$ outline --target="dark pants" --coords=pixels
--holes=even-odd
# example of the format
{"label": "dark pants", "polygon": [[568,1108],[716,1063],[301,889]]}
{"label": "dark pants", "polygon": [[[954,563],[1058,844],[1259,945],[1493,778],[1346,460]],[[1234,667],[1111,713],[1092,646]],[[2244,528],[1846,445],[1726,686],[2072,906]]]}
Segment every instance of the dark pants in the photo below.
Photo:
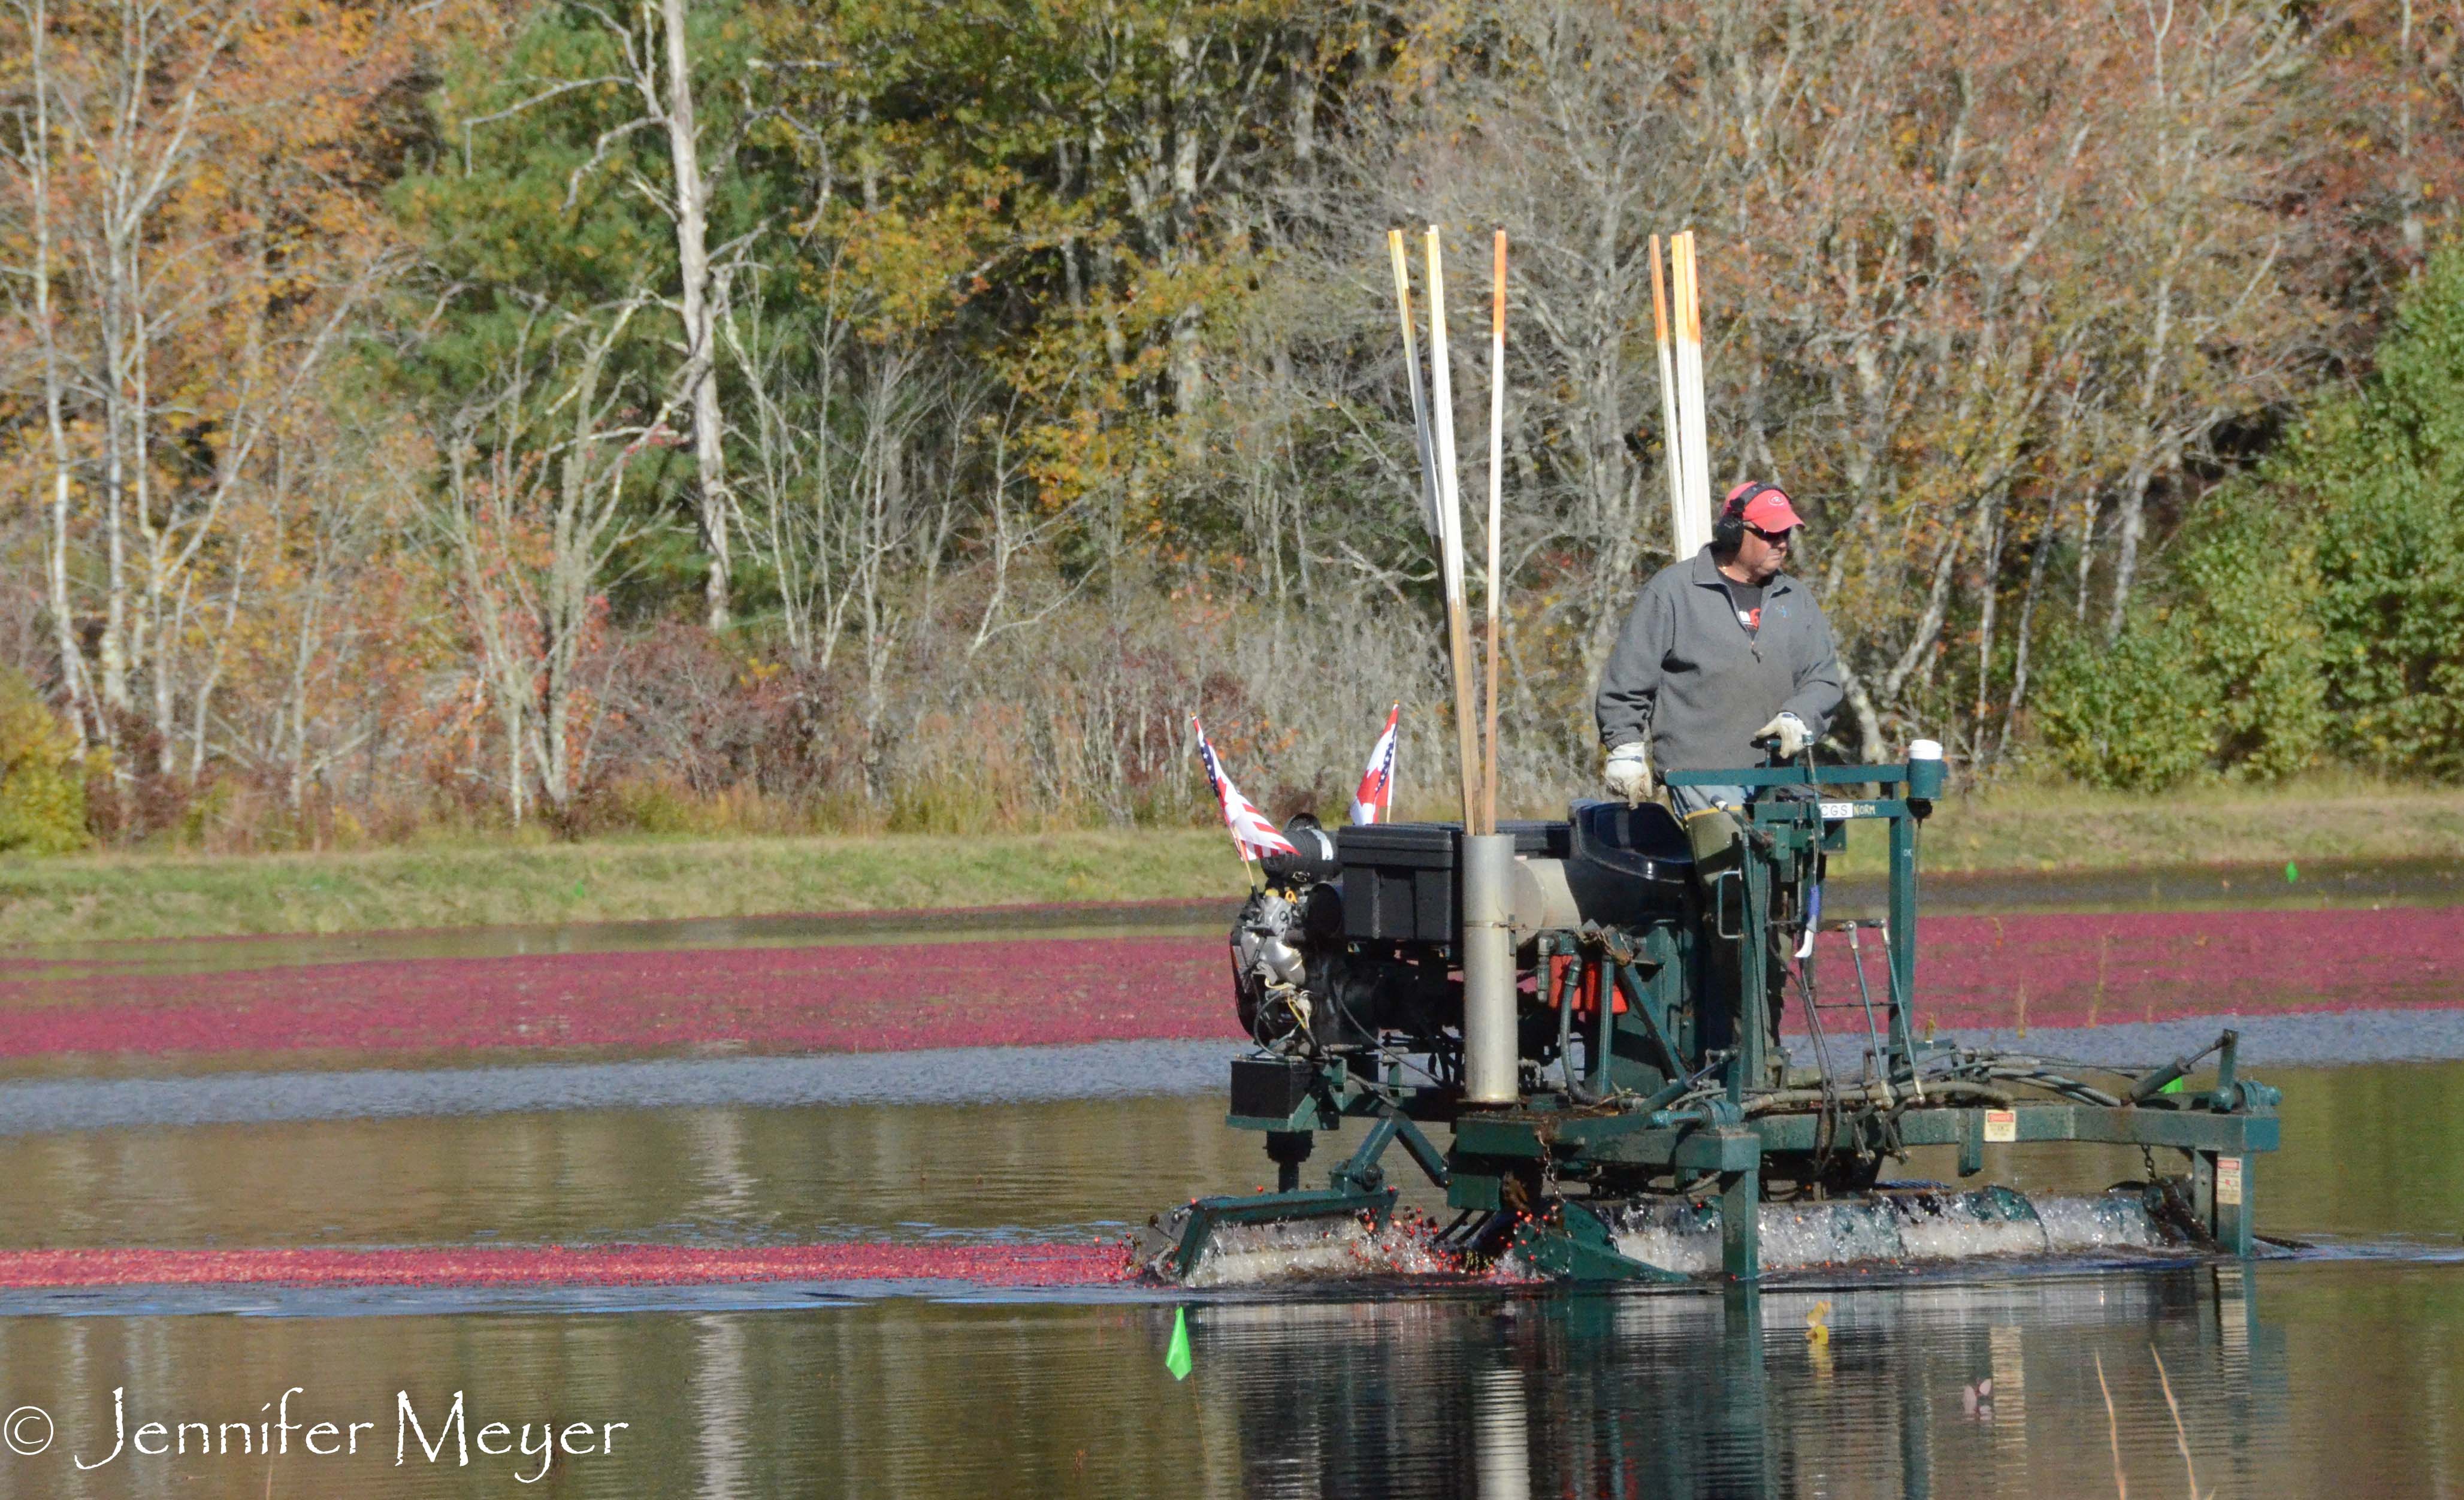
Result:
{"label": "dark pants", "polygon": [[[1708,958],[1709,981],[1715,993],[1733,997],[1741,1019],[1743,1004],[1743,940],[1756,940],[1751,933],[1742,939],[1722,939],[1718,935],[1720,893],[1716,888],[1726,872],[1739,870],[1748,852],[1734,824],[1725,825],[1717,819],[1691,819],[1691,815],[1724,804],[1734,809],[1743,809],[1749,789],[1741,786],[1672,786],[1667,789],[1673,808],[1685,825],[1694,844],[1696,874],[1705,915],[1705,950]],[[1785,950],[1775,947],[1766,960],[1765,971],[1768,1039],[1775,1049],[1779,1044],[1781,1016],[1785,1005]],[[1739,900],[1738,892],[1727,892],[1732,920]]]}

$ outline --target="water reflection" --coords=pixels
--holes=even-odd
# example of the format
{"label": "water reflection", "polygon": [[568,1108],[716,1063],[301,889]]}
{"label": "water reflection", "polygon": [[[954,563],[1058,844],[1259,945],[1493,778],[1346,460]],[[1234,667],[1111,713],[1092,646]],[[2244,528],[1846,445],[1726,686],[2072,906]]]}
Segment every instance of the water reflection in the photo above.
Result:
{"label": "water reflection", "polygon": [[[2305,1492],[2291,1477],[2314,1414],[2291,1409],[2284,1332],[2258,1317],[2260,1271],[2232,1269],[1868,1290],[1687,1295],[1596,1293],[1509,1299],[1212,1307],[1195,1322],[1199,1371],[1214,1375],[1206,1396],[1241,1432],[1243,1493],[1295,1497],[1368,1493],[1609,1496],[1769,1494],[2075,1494],[2105,1491],[2119,1467],[2152,1493],[2187,1480],[2180,1445],[2189,1443],[2202,1493]],[[2404,1454],[2399,1443],[2384,1473],[2436,1473],[2434,1453]],[[2115,1398],[2110,1424],[2095,1379],[2100,1362]],[[2162,1391],[2167,1378],[2183,1411],[2178,1434]],[[1809,1338],[1809,1317],[1837,1331]]]}
{"label": "water reflection", "polygon": [[[1536,1291],[1199,1302],[1189,1310],[1197,1370],[1177,1383],[1161,1368],[1173,1310],[1163,1305],[901,1299],[795,1312],[412,1316],[384,1319],[161,1317],[0,1318],[0,1401],[42,1404],[57,1415],[62,1447],[32,1459],[0,1454],[0,1498],[145,1494],[497,1495],[523,1491],[503,1460],[394,1464],[396,1393],[407,1391],[429,1427],[458,1389],[478,1421],[629,1423],[612,1453],[557,1459],[543,1491],[570,1496],[1073,1494],[1596,1496],[2098,1495],[2115,1493],[2117,1462],[2133,1493],[2218,1495],[2437,1494],[2460,1473],[2464,1277],[2433,1267],[2314,1263],[1722,1296]],[[307,1419],[377,1419],[361,1457],[135,1455],[80,1474],[70,1460],[105,1451],[115,1387],[132,1414],[250,1422],[291,1385]],[[1806,1336],[1821,1300],[1831,1336]]]}

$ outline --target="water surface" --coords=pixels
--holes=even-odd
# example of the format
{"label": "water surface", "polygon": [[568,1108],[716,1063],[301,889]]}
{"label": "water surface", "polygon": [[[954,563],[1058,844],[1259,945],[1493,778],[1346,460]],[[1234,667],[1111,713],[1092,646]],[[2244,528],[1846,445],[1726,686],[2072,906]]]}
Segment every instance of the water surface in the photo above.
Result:
{"label": "water surface", "polygon": [[[996,1103],[566,1110],[39,1132],[0,1138],[0,1247],[766,1241],[965,1236],[1108,1237],[1192,1195],[1250,1189],[1273,1176],[1255,1135],[1226,1129],[1218,1093]],[[2453,1245],[2464,1227],[2463,1061],[2257,1072],[2284,1090],[2283,1151],[2250,1167],[2261,1228],[2281,1234],[2406,1238]],[[2079,1146],[2051,1155],[1987,1147],[1988,1176],[2026,1189],[2079,1193],[2145,1175],[2137,1151]],[[1917,1150],[1897,1175],[1946,1179],[1956,1170],[1949,1150]],[[1312,1174],[1331,1166],[1354,1136],[1319,1136]],[[1434,1207],[1437,1197],[1414,1179],[1406,1192]]]}
{"label": "water surface", "polygon": [[[0,1414],[39,1406],[55,1440],[38,1454],[0,1453],[0,1498],[141,1495],[2089,1495],[2189,1493],[2255,1495],[2464,1493],[2464,1061],[2251,1069],[2284,1091],[2284,1151],[2250,1168],[2261,1230],[2311,1243],[2303,1258],[2257,1265],[2063,1271],[1996,1267],[1773,1287],[1754,1297],[1501,1287],[1275,1289],[1186,1299],[1149,1288],[1067,1292],[788,1285],[480,1294],[448,1290],[0,1292]],[[1270,1176],[1256,1137],[1225,1129],[1212,1083],[1230,1046],[1181,1043],[897,1058],[602,1057],[582,1071],[395,1055],[417,1071],[308,1068],[297,1055],[234,1054],[217,1065],[87,1058],[31,1066],[0,1087],[0,1247],[1101,1242],[1190,1195],[1253,1188]],[[109,1458],[116,1391],[127,1423],[263,1423],[290,1388],[295,1421],[366,1422],[358,1456],[231,1451]],[[2089,1147],[2056,1156],[1989,1148],[1989,1175],[2040,1192],[2090,1192],[2145,1170],[2136,1151]],[[406,1398],[433,1441],[457,1391],[470,1436],[501,1420],[508,1454],[395,1452]],[[552,1421],[613,1450],[540,1457],[518,1452],[520,1428]],[[1196,1370],[1177,1382],[1162,1367],[1177,1312],[1186,1312]],[[2112,1045],[2163,1051],[2178,1040],[2161,1026],[2111,1029]],[[1918,1152],[1900,1175],[1947,1178],[1949,1154]],[[1349,1143],[1321,1137],[1314,1175]]]}
{"label": "water surface", "polygon": [[[2093,1494],[2112,1485],[2112,1443],[2141,1493],[2178,1493],[2185,1439],[2204,1488],[2230,1494],[2442,1492],[2464,1460],[2464,1122],[2444,1106],[2464,1084],[2464,1063],[2286,1071],[2286,1152],[2254,1171],[2264,1229],[2322,1237],[2336,1253],[2287,1264],[2052,1275],[1976,1268],[1880,1285],[1773,1289],[1755,1298],[1506,1289],[1255,1292],[1190,1304],[1196,1374],[1184,1384],[1161,1369],[1174,1305],[1160,1298],[974,1292],[878,1298],[846,1287],[533,1296],[503,1309],[453,1292],[327,1298],[260,1289],[241,1318],[160,1311],[137,1293],[0,1306],[0,1401],[42,1406],[62,1436],[55,1451],[0,1457],[0,1496],[315,1493],[466,1495],[531,1492],[500,1460],[392,1463],[401,1392],[432,1428],[458,1389],[481,1422],[628,1422],[613,1452],[556,1459],[544,1492],[585,1496],[828,1494]],[[0,1140],[0,1244],[153,1246],[1109,1238],[1140,1214],[1195,1193],[1250,1187],[1265,1171],[1254,1139],[1224,1129],[1214,1098],[1171,1095],[1080,1102],[597,1111],[51,1132]],[[363,1456],[123,1456],[81,1474],[65,1455],[107,1452],[113,1390],[141,1421],[257,1422],[288,1387],[302,1420],[369,1420]],[[2019,1185],[2067,1191],[2138,1174],[2135,1152],[2001,1159],[1988,1168]],[[2157,1377],[2160,1357],[2183,1413],[2179,1441]],[[2095,1379],[2101,1360],[2116,1401],[2111,1427]]]}
{"label": "water surface", "polygon": [[[2186,1444],[2202,1490],[2227,1495],[2452,1493],[2464,1455],[2464,1272],[2453,1267],[2349,1263],[1766,1293],[1757,1298],[1620,1293],[1308,1297],[1199,1303],[1189,1315],[1195,1374],[1177,1383],[1161,1367],[1174,1310],[1158,1305],[897,1298],[788,1310],[327,1318],[106,1317],[0,1318],[1,1398],[53,1411],[61,1445],[31,1459],[0,1454],[0,1496],[206,1494],[502,1495],[522,1492],[512,1459],[394,1463],[402,1392],[430,1435],[458,1390],[471,1422],[629,1423],[611,1453],[557,1459],[544,1492],[586,1496],[1068,1494],[1345,1495],[2087,1495],[2112,1493],[2117,1462],[2140,1494],[2187,1493]],[[370,1421],[362,1456],[123,1456],[88,1474],[70,1466],[109,1452],[112,1390],[123,1389],[129,1421],[252,1421],[293,1386],[297,1420]]]}

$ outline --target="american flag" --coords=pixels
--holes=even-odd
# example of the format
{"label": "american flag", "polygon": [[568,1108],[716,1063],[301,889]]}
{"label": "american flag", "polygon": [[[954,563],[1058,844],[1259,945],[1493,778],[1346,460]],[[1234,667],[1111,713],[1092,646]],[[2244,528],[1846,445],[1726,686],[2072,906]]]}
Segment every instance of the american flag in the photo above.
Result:
{"label": "american flag", "polygon": [[1392,706],[1382,732],[1370,754],[1365,771],[1350,809],[1351,823],[1354,826],[1374,825],[1390,819],[1395,769],[1399,705],[1397,701]]}
{"label": "american flag", "polygon": [[1263,859],[1268,852],[1296,853],[1290,842],[1242,794],[1222,769],[1199,719],[1194,715],[1191,719],[1203,765],[1230,833],[1243,859]]}

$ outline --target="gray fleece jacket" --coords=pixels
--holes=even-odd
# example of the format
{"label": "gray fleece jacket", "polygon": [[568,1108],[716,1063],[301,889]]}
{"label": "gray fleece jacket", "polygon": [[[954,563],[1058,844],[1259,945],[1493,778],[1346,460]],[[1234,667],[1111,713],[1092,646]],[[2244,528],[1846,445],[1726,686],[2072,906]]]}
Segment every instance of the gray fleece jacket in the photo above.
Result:
{"label": "gray fleece jacket", "polygon": [[1707,549],[1671,564],[1647,581],[1619,634],[1598,685],[1595,713],[1605,748],[1642,739],[1651,744],[1654,766],[1663,770],[1712,770],[1758,765],[1764,757],[1749,744],[1754,732],[1781,712],[1793,713],[1818,739],[1844,695],[1831,632],[1810,591],[1784,572],[1764,585],[1759,631],[1750,633],[1735,613],[1724,578]]}

